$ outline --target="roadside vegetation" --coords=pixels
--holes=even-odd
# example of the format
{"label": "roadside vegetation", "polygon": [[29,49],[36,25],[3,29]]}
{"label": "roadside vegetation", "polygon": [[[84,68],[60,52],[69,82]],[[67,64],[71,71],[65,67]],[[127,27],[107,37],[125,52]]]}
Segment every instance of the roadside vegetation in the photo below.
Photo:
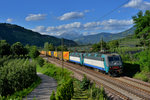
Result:
{"label": "roadside vegetation", "polygon": [[96,84],[95,83],[91,83],[89,79],[88,80],[86,76],[83,76],[85,77],[81,80],[83,81],[80,81],[76,79],[74,81],[74,92],[75,90],[74,95],[72,99],[73,100],[81,99],[81,100],[85,99],[92,100],[107,100],[108,99],[106,95],[103,87],[102,86],[100,87],[96,87]]}
{"label": "roadside vegetation", "polygon": [[[82,81],[80,81],[76,79],[72,78],[72,74],[74,74],[66,69],[62,70],[62,68],[56,66],[56,65],[48,63],[47,64],[46,60],[42,66],[38,65],[37,66],[37,72],[39,72],[49,76],[52,77],[57,80],[57,84],[58,84],[56,92],[54,90],[51,95],[50,100],[72,100],[70,99],[74,100],[78,98],[84,98],[84,97],[88,99],[89,98],[90,100],[94,100],[96,99],[91,96],[88,95],[90,94],[92,90],[91,89],[95,88],[98,90],[93,91],[93,95],[97,95],[97,98],[101,98],[101,100],[103,100],[105,97],[103,88],[101,89],[94,87],[93,86],[91,82],[86,77],[85,75]],[[79,93],[80,90],[81,96]]]}
{"label": "roadside vegetation", "polygon": [[[23,46],[20,42],[17,42],[12,45],[10,45],[4,40],[0,40],[0,100],[7,100],[11,99],[11,100],[15,99],[19,99],[20,100],[33,90],[40,82],[40,80],[36,73],[36,63],[37,63],[35,59],[39,56],[39,53],[36,47],[34,46],[30,46],[32,47],[27,46]],[[30,47],[28,48],[26,47]]]}

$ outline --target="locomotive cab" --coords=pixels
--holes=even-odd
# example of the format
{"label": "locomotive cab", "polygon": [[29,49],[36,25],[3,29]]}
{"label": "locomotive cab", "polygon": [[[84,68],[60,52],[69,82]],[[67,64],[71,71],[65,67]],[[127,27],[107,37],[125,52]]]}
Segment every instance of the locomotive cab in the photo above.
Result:
{"label": "locomotive cab", "polygon": [[106,61],[108,68],[108,73],[112,75],[113,76],[117,76],[121,74],[122,74],[122,68],[123,70],[122,61],[120,55],[116,54],[110,54],[112,55],[107,55],[107,61]]}

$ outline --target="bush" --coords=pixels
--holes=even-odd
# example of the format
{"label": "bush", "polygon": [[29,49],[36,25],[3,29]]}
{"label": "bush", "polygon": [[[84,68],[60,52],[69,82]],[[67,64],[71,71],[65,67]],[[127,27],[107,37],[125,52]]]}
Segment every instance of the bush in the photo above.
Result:
{"label": "bush", "polygon": [[36,60],[37,62],[40,66],[41,68],[44,64],[44,62],[43,58],[39,57],[37,57]]}
{"label": "bush", "polygon": [[27,59],[11,59],[1,67],[0,68],[0,88],[1,86],[0,94],[1,96],[5,96],[10,95],[15,92],[18,91],[23,90],[21,89],[26,88],[30,86],[37,78],[36,71],[36,67],[34,62],[29,62],[29,60]]}
{"label": "bush", "polygon": [[137,54],[136,55],[137,59],[138,57],[138,62],[140,65],[140,69],[141,71],[150,72],[150,50],[146,50],[141,52]]}
{"label": "bush", "polygon": [[80,87],[81,85],[81,89],[85,90],[89,88],[90,84],[90,80],[88,79],[87,78],[84,74],[84,77],[81,82]]}
{"label": "bush", "polygon": [[36,46],[32,46],[29,51],[29,56],[32,58],[36,58],[40,55],[39,51],[38,51]]}
{"label": "bush", "polygon": [[88,92],[88,97],[93,99],[94,100],[103,100],[105,97],[106,99],[106,95],[103,87],[101,85],[101,88],[97,88],[94,83],[89,89]]}
{"label": "bush", "polygon": [[0,56],[5,56],[3,55],[7,56],[5,55],[10,55],[11,51],[10,49],[10,45],[5,41],[7,40],[0,40]]}
{"label": "bush", "polygon": [[56,100],[55,96],[55,92],[53,90],[52,93],[50,97],[50,100]]}
{"label": "bush", "polygon": [[71,100],[71,96],[72,97],[74,92],[73,83],[73,79],[69,79],[69,80],[62,84],[57,88],[56,99],[59,100]]}
{"label": "bush", "polygon": [[26,47],[25,49],[24,46],[19,42],[17,42],[15,43],[11,46],[11,50],[13,54],[14,55],[21,56],[21,55],[25,56],[27,53]]}

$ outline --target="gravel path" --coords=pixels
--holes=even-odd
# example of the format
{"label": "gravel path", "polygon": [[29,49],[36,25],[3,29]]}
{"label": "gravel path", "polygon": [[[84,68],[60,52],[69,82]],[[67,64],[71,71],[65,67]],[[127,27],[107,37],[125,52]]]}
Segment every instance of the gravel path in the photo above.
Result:
{"label": "gravel path", "polygon": [[40,80],[42,80],[40,85],[36,88],[28,95],[27,94],[27,98],[26,96],[23,100],[34,100],[32,99],[39,100],[50,100],[50,96],[53,90],[56,90],[57,85],[56,80],[55,80],[52,78],[43,74],[39,73],[36,74],[42,79]]}

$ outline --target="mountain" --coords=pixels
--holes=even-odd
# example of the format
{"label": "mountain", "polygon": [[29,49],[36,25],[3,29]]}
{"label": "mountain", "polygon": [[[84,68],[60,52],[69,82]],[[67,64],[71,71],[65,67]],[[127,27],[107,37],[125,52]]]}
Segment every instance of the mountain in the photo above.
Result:
{"label": "mountain", "polygon": [[107,33],[103,32],[98,34],[91,35],[79,37],[74,39],[74,41],[80,44],[91,44],[98,43],[103,36],[103,40],[107,42],[107,41],[119,39],[126,37],[126,36],[134,34],[135,27],[133,27],[125,31],[118,33],[113,34],[115,33],[111,34],[113,33]]}
{"label": "mountain", "polygon": [[73,32],[69,31],[71,32],[65,32],[58,36],[58,38],[63,38],[71,40],[73,40],[79,37],[81,37],[84,35],[80,34],[76,33],[78,32]]}
{"label": "mountain", "polygon": [[[32,30],[26,29],[20,26],[16,25],[14,25],[6,23],[0,23],[0,40],[2,40],[2,39],[7,41],[8,43],[12,44],[16,42],[20,42],[25,45],[27,44],[32,45],[40,46],[41,47],[43,46],[45,42],[47,42],[51,43],[55,46],[61,45],[61,39],[51,36],[47,35],[41,35],[41,34],[37,32],[33,32]],[[64,40],[64,45],[74,46],[78,44],[77,43],[71,40],[65,39]]]}

